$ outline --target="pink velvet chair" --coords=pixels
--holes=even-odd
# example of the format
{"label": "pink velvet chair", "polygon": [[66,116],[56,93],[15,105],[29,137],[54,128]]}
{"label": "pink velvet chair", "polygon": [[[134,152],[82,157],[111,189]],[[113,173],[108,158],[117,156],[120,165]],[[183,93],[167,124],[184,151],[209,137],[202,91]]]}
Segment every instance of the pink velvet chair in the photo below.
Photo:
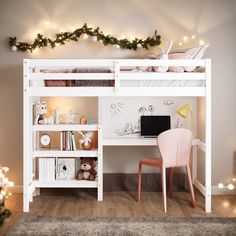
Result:
{"label": "pink velvet chair", "polygon": [[141,175],[142,165],[157,167],[161,169],[162,179],[162,187],[164,203],[164,211],[167,212],[166,186],[166,168],[170,168],[169,179],[170,192],[170,196],[172,196],[173,169],[175,167],[186,167],[188,179],[192,201],[192,206],[195,207],[196,205],[195,198],[191,176],[190,166],[189,164],[190,160],[190,156],[192,144],[192,134],[189,130],[181,128],[171,129],[164,132],[159,135],[157,139],[157,143],[161,154],[161,158],[156,158],[141,160],[139,161],[138,172],[138,201],[140,201],[141,193]]}

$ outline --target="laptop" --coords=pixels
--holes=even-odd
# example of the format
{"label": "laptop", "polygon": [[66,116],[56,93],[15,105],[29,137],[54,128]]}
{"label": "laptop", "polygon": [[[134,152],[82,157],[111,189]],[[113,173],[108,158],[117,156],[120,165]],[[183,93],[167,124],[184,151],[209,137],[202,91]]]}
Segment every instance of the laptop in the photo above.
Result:
{"label": "laptop", "polygon": [[169,116],[141,116],[141,136],[145,137],[149,137],[154,138],[158,136],[161,133],[171,128],[171,117]]}

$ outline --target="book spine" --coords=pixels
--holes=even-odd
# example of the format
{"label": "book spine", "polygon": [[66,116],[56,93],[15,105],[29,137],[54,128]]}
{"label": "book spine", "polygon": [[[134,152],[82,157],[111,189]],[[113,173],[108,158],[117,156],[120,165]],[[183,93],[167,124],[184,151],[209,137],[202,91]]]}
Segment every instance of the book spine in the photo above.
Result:
{"label": "book spine", "polygon": [[66,146],[67,144],[66,148],[67,146],[66,150],[69,151],[70,149],[69,137],[69,133],[67,130],[66,135]]}
{"label": "book spine", "polygon": [[66,131],[63,131],[63,149],[65,152],[66,148]]}
{"label": "book spine", "polygon": [[69,134],[69,138],[70,146],[70,150],[73,150],[72,139],[72,134],[70,130]]}
{"label": "book spine", "polygon": [[74,133],[72,131],[72,140],[73,150],[77,150],[76,146]]}
{"label": "book spine", "polygon": [[61,131],[60,134],[60,149],[62,152],[63,148],[63,131]]}

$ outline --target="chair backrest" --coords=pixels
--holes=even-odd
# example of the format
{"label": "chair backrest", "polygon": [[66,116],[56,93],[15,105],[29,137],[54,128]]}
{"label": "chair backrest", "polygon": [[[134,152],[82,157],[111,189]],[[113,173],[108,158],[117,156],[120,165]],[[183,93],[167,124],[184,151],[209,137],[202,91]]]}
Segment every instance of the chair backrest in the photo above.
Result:
{"label": "chair backrest", "polygon": [[162,133],[158,136],[157,141],[163,161],[163,165],[166,167],[185,166],[189,164],[189,160],[192,144],[192,134],[190,130],[182,128],[177,128],[175,129],[171,129],[166,131]]}

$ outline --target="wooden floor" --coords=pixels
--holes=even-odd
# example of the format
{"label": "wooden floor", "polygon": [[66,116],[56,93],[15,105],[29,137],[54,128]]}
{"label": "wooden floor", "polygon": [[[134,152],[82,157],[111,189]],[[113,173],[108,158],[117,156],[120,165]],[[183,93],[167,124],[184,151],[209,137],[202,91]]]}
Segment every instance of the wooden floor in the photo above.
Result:
{"label": "wooden floor", "polygon": [[141,196],[141,203],[136,203],[136,192],[104,192],[104,202],[96,202],[96,192],[87,190],[63,189],[45,189],[41,191],[41,195],[34,198],[33,202],[30,206],[30,213],[22,213],[22,194],[13,194],[6,204],[6,207],[12,211],[11,217],[5,221],[3,225],[0,228],[0,235],[4,235],[22,214],[50,216],[69,216],[92,217],[167,217],[165,216],[182,217],[211,216],[214,217],[236,217],[236,196],[213,196],[213,205],[211,214],[206,214],[204,210],[204,198],[200,193],[196,191],[197,208],[192,208],[189,194],[182,192],[173,194],[173,199],[168,199],[168,212],[166,215],[163,211],[163,204],[162,193],[147,192],[143,192]]}

